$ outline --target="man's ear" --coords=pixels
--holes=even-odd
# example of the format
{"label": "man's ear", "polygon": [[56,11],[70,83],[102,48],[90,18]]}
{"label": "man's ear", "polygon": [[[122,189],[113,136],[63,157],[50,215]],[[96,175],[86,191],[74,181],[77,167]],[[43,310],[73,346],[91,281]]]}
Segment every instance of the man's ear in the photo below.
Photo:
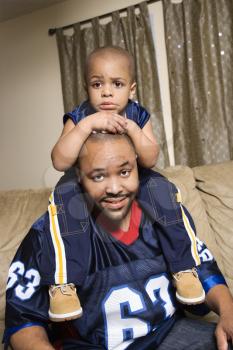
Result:
{"label": "man's ear", "polygon": [[129,98],[132,99],[133,99],[136,92],[136,82],[133,82],[130,88],[130,94]]}

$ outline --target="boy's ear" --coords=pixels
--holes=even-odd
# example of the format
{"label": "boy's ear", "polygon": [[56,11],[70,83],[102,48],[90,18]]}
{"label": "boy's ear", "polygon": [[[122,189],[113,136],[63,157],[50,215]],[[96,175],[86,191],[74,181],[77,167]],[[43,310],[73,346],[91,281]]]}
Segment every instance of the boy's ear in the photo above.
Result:
{"label": "boy's ear", "polygon": [[87,86],[86,81],[84,81],[83,86],[83,88],[87,94]]}
{"label": "boy's ear", "polygon": [[129,98],[132,99],[133,99],[134,96],[136,92],[136,82],[133,82],[130,88],[130,94]]}

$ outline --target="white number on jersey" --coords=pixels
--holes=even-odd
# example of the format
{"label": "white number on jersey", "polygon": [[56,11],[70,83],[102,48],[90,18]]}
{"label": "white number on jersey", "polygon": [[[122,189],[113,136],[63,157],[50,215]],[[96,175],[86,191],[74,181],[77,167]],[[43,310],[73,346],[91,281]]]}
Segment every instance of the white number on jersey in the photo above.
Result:
{"label": "white number on jersey", "polygon": [[196,237],[197,246],[198,252],[201,262],[212,261],[213,259],[213,255],[211,253],[201,240]]}
{"label": "white number on jersey", "polygon": [[[104,316],[106,325],[106,334],[107,342],[106,347],[110,350],[112,349],[117,350],[122,350],[129,346],[133,339],[147,335],[151,329],[151,325],[149,323],[142,320],[137,317],[141,312],[146,310],[145,302],[141,293],[125,285],[112,289],[104,300],[103,305]],[[160,275],[162,276],[151,277],[147,282],[145,286],[145,290],[154,305],[159,302],[164,309],[164,319],[171,317],[175,310],[170,297],[168,288],[169,284],[169,281],[165,275]],[[127,318],[124,314],[124,309],[126,306],[130,316],[134,316]]]}
{"label": "white number on jersey", "polygon": [[[29,299],[33,295],[35,291],[35,287],[37,287],[40,283],[40,276],[38,271],[34,269],[30,269],[25,271],[25,268],[23,263],[19,261],[15,262],[11,265],[9,270],[8,281],[6,289],[12,288],[14,287],[16,297],[17,297],[21,300],[25,300]],[[19,279],[22,279],[22,277],[26,279],[26,283],[27,284],[23,285],[19,283]]]}

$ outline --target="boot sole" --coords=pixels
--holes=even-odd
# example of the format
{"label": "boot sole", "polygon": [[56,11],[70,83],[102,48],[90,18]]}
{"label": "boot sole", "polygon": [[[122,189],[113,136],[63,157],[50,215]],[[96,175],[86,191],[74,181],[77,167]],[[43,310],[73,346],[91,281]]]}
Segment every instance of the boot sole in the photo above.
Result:
{"label": "boot sole", "polygon": [[176,297],[179,302],[183,304],[192,305],[200,304],[204,302],[205,300],[205,293],[203,290],[203,294],[200,297],[196,298],[187,298],[181,297],[176,291]]}
{"label": "boot sole", "polygon": [[70,313],[62,314],[55,314],[49,311],[49,319],[54,322],[61,322],[73,320],[81,317],[83,313],[83,311],[81,307],[80,309]]}

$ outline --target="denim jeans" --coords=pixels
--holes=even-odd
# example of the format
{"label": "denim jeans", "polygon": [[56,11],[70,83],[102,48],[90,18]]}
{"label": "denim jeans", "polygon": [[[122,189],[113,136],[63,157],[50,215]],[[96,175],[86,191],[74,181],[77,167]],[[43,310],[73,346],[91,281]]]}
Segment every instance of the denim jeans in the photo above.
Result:
{"label": "denim jeans", "polygon": [[[210,350],[217,350],[216,338],[214,334],[216,326],[216,324],[198,320],[194,320],[187,318],[182,318],[176,321],[173,327],[159,347],[158,346],[157,350]],[[229,350],[233,348],[230,345]]]}
{"label": "denim jeans", "polygon": [[[159,346],[153,345],[153,340],[150,345],[145,345],[143,342],[139,345],[132,345],[128,348],[135,350],[202,350],[217,350],[217,345],[215,336],[215,332],[216,324],[203,321],[199,320],[194,320],[184,317],[183,318],[176,320],[174,325],[170,331],[165,337],[163,341]],[[87,343],[80,341],[76,341],[69,339],[63,343],[62,350],[84,350],[104,349],[104,347],[94,347]],[[227,350],[232,350],[233,348],[230,344]]]}

